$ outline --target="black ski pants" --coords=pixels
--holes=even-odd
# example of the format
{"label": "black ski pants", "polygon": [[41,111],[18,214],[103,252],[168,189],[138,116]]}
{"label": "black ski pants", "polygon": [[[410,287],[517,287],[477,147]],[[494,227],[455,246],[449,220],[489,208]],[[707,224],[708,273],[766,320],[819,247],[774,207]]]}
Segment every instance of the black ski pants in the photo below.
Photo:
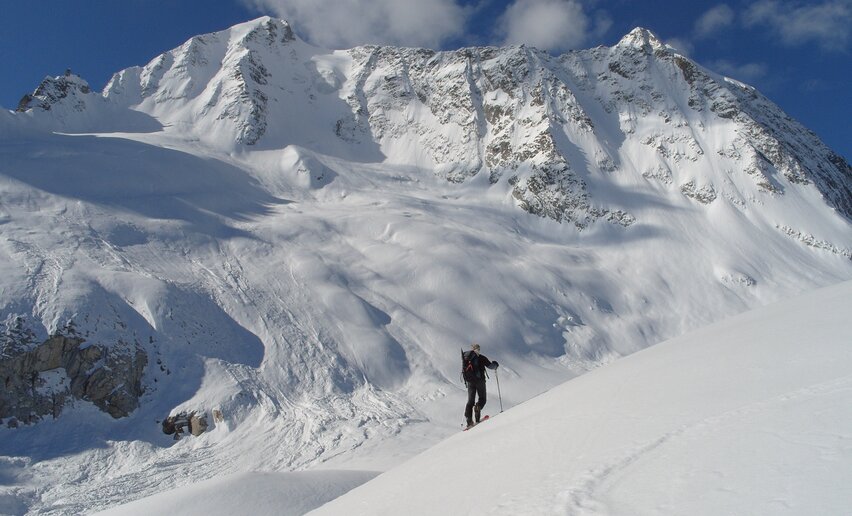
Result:
{"label": "black ski pants", "polygon": [[[466,420],[472,419],[472,414],[474,405],[478,406],[480,410],[485,406],[487,398],[486,393],[486,383],[484,379],[472,382],[467,382],[468,396],[468,400],[465,409],[465,416]],[[475,399],[478,394],[478,401],[475,402]]]}

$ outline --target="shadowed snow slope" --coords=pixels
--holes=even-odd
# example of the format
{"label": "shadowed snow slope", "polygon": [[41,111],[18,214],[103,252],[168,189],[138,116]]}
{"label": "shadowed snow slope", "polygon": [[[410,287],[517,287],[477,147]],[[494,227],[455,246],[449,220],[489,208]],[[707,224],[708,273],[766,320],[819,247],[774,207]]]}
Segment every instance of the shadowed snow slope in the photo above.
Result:
{"label": "shadowed snow slope", "polygon": [[852,281],[762,308],[653,347],[568,382],[465,433],[461,433],[317,510],[314,514],[841,514],[852,505],[852,412],[852,323],[848,318],[852,304]]}
{"label": "shadowed snow slope", "polygon": [[100,516],[122,516],[162,514],[203,514],[209,516],[243,514],[274,514],[280,516],[298,516],[310,510],[375,476],[374,472],[348,471],[314,471],[310,472],[257,472],[229,475],[197,483],[184,488],[162,493],[99,513]]}

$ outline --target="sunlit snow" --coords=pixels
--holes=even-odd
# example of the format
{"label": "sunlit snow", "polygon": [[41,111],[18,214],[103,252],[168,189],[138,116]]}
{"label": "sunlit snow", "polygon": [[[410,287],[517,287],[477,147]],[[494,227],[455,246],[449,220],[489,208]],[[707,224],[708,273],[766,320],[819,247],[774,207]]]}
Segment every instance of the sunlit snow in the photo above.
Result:
{"label": "sunlit snow", "polygon": [[[60,417],[14,428],[0,427],[0,513],[71,514],[107,509],[139,499],[125,510],[216,512],[215,505],[239,499],[260,515],[311,510],[381,471],[389,471],[324,510],[375,513],[630,513],[808,512],[826,513],[848,504],[849,420],[840,408],[849,402],[848,283],[793,304],[764,309],[677,340],[680,335],[768,304],[852,279],[852,227],[842,211],[850,185],[806,176],[803,166],[835,178],[831,150],[752,89],[725,90],[723,79],[684,61],[658,61],[639,28],[617,45],[554,57],[523,47],[452,52],[364,47],[330,52],[291,38],[285,22],[265,18],[199,37],[143,65],[118,72],[102,93],[74,90],[49,108],[0,114],[0,323],[24,316],[40,341],[72,321],[90,345],[135,345],[148,356],[140,405],[128,418],[114,419],[84,399],[66,405]],[[474,342],[499,363],[504,414],[458,437],[464,400],[459,351]],[[563,159],[577,206],[562,222],[525,211],[518,183],[534,190],[536,168]],[[161,421],[184,410],[209,414],[209,431],[175,441],[162,431]],[[44,371],[38,393],[67,389],[68,379],[59,371]],[[701,72],[714,91],[692,90],[686,78]],[[778,170],[753,143],[760,139],[777,154]],[[711,109],[718,105],[743,107],[740,119]],[[495,414],[499,401],[492,381],[486,411]]]}

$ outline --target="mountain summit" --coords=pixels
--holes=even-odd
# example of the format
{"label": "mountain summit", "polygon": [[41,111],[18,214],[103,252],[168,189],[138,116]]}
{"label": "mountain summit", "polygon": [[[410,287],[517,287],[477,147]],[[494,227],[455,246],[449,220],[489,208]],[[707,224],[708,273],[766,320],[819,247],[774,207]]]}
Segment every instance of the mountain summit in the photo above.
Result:
{"label": "mountain summit", "polygon": [[[34,511],[88,511],[185,483],[246,467],[275,471],[357,463],[378,470],[370,452],[383,445],[396,450],[378,456],[400,458],[456,430],[464,403],[458,351],[476,341],[500,366],[503,402],[508,408],[570,378],[671,337],[797,293],[852,278],[852,176],[848,163],[753,88],[712,72],[667,47],[649,31],[637,28],[615,45],[553,56],[527,46],[467,48],[448,52],[379,46],[330,51],[300,41],[286,21],[266,17],[192,39],[142,66],[119,71],[100,94],[72,74],[44,81],[14,113],[0,112],[0,378],[6,378],[0,397],[0,455],[13,457],[7,477],[45,479],[16,489],[15,500]],[[183,460],[191,450],[194,471]]]}

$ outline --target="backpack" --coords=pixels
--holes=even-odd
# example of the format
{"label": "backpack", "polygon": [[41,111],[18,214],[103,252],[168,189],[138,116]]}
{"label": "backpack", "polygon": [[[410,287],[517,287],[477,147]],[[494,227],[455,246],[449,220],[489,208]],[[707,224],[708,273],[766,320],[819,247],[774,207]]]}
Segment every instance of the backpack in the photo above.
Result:
{"label": "backpack", "polygon": [[465,353],[462,349],[462,375],[465,382],[472,382],[480,379],[479,357],[472,351]]}

